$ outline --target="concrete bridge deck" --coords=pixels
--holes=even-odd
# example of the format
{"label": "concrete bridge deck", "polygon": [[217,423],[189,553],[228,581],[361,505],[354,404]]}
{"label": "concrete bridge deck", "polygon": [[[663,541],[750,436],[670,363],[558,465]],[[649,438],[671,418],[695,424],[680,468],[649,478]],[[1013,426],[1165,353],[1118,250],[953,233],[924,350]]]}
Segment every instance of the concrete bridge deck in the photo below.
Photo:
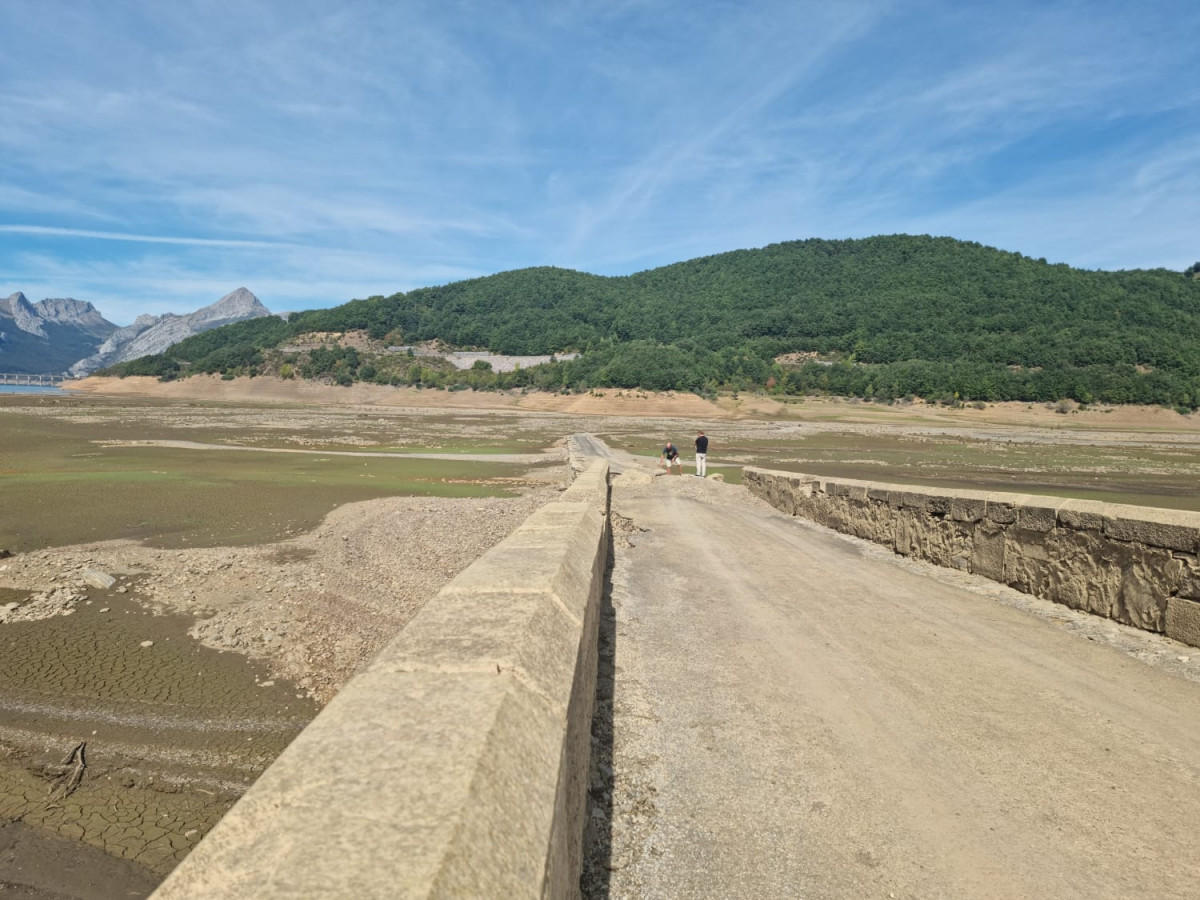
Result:
{"label": "concrete bridge deck", "polygon": [[1121,642],[1165,640],[1099,618],[1089,636],[1001,601],[1002,586],[909,560],[777,512],[738,489],[690,477],[617,478],[611,495],[616,548],[611,594],[615,624],[611,746],[601,746],[600,773],[611,773],[612,801],[593,783],[594,812],[605,848],[592,894],[612,897],[997,898],[1196,897],[1200,881],[1200,685],[1175,671],[1134,658]]}
{"label": "concrete bridge deck", "polygon": [[0,385],[23,386],[55,386],[63,383],[70,377],[65,374],[41,374],[19,373],[0,373]]}

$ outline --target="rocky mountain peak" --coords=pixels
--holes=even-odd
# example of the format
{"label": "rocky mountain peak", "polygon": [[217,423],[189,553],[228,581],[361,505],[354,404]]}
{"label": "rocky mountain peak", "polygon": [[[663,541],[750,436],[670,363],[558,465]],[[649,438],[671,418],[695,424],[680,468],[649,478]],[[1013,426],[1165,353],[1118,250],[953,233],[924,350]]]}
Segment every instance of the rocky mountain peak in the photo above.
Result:
{"label": "rocky mountain peak", "polygon": [[13,323],[18,330],[43,338],[47,337],[43,321],[36,310],[22,292],[16,292],[0,303],[0,313],[12,318]]}
{"label": "rocky mountain peak", "polygon": [[30,305],[23,292],[18,291],[14,293],[7,298],[0,299],[0,311],[11,315],[13,308],[18,304]]}
{"label": "rocky mountain peak", "polygon": [[23,293],[18,292],[0,300],[0,371],[37,374],[61,372],[82,354],[90,353],[115,330],[116,326],[104,319],[91,304],[70,298],[48,298],[32,304]]}
{"label": "rocky mountain peak", "polygon": [[244,287],[240,287],[224,296],[215,303],[193,313],[200,321],[249,318],[270,315],[270,311],[263,305],[253,293]]}
{"label": "rocky mountain peak", "polygon": [[78,329],[94,336],[98,340],[103,340],[115,329],[114,325],[103,318],[91,303],[70,298],[47,298],[33,305],[33,309],[41,320]]}
{"label": "rocky mountain peak", "polygon": [[78,377],[116,363],[161,353],[171,346],[195,334],[238,321],[272,315],[251,291],[243,287],[227,294],[214,303],[186,315],[166,314],[159,316],[140,315],[132,325],[117,330],[93,355],[74,364],[70,370],[71,374]]}

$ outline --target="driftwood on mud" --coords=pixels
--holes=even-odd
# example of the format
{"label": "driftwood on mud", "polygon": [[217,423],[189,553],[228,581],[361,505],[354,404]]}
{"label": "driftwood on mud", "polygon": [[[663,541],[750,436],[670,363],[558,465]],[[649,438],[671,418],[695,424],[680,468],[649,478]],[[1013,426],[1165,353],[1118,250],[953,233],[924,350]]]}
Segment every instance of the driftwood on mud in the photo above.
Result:
{"label": "driftwood on mud", "polygon": [[50,770],[49,774],[56,776],[54,782],[51,786],[46,804],[47,809],[64,800],[74,792],[80,784],[86,767],[86,740],[77,744],[64,759],[61,765]]}

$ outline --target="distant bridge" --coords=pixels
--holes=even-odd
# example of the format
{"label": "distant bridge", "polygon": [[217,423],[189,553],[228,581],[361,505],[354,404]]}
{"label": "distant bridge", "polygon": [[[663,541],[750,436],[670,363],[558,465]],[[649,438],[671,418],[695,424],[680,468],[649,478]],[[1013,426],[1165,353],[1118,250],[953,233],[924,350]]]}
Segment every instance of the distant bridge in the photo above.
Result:
{"label": "distant bridge", "polygon": [[0,373],[0,385],[35,386],[54,386],[60,384],[69,379],[66,374],[41,374],[19,373]]}

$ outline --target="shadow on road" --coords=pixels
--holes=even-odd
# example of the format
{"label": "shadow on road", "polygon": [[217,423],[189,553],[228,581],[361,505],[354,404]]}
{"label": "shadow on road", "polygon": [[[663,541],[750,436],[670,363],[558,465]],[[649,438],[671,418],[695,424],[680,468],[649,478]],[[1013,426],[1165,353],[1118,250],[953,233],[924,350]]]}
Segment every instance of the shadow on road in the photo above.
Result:
{"label": "shadow on road", "polygon": [[594,717],[592,723],[591,756],[587,818],[584,835],[584,853],[580,887],[583,900],[599,900],[610,897],[612,849],[613,789],[613,704],[615,677],[615,614],[612,602],[612,573],[614,558],[614,543],[611,531],[608,538],[607,561],[598,630],[598,666]]}

